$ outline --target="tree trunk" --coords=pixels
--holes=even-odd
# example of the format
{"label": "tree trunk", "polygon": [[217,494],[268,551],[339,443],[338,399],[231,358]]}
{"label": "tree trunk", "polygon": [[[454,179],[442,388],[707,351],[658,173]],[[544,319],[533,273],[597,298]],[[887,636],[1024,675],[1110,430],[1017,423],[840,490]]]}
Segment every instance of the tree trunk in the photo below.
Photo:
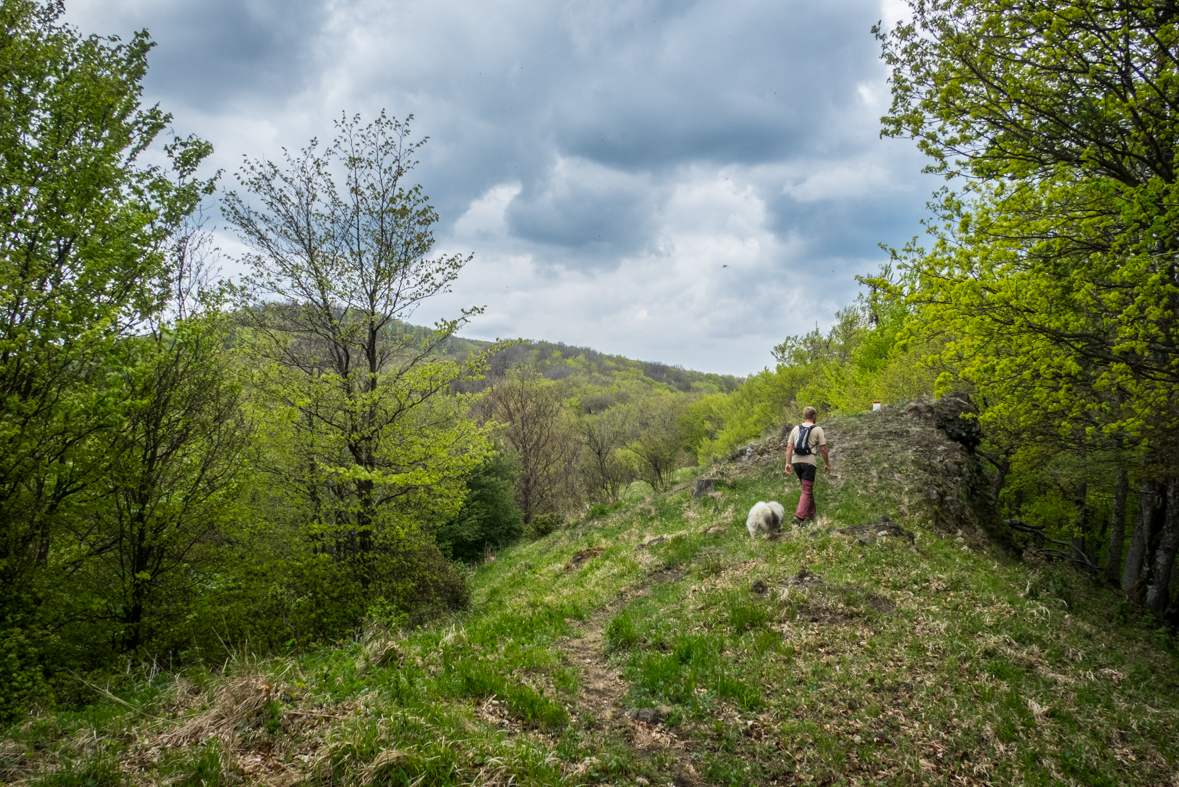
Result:
{"label": "tree trunk", "polygon": [[1158,485],[1152,480],[1143,480],[1139,493],[1139,502],[1130,545],[1123,568],[1121,579],[1121,589],[1130,590],[1140,579],[1147,552],[1150,527]]}
{"label": "tree trunk", "polygon": [[1128,468],[1122,461],[1119,466],[1113,504],[1113,509],[1110,521],[1110,530],[1105,579],[1110,585],[1117,586],[1121,577],[1122,563],[1122,556],[1125,538],[1125,519],[1129,486]]}
{"label": "tree trunk", "polygon": [[1010,462],[1008,456],[1001,456],[998,460],[994,462],[996,472],[991,482],[990,495],[992,505],[997,511],[999,504],[1000,496],[1005,486],[1007,477],[1010,470]]}
{"label": "tree trunk", "polygon": [[1169,594],[1172,571],[1179,548],[1179,477],[1173,477],[1168,480],[1166,487],[1166,510],[1160,540],[1153,557],[1153,561],[1147,568],[1146,591],[1146,605],[1152,612],[1161,615],[1166,611],[1170,598]]}
{"label": "tree trunk", "polygon": [[1087,558],[1088,554],[1086,549],[1089,526],[1088,512],[1086,507],[1088,486],[1087,481],[1082,481],[1076,499],[1078,510],[1074,522],[1072,544],[1074,550]]}

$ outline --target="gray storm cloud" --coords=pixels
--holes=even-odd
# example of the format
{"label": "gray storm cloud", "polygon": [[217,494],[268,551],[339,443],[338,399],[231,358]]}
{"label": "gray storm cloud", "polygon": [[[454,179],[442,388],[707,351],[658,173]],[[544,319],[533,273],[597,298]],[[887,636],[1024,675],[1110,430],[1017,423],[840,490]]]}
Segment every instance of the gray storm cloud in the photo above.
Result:
{"label": "gray storm cloud", "polygon": [[157,42],[145,97],[174,113],[177,132],[198,132],[217,146],[214,165],[232,172],[244,156],[276,158],[281,147],[300,148],[313,136],[328,138],[340,113],[415,115],[414,131],[429,136],[417,174],[440,212],[439,246],[476,255],[453,295],[421,310],[422,319],[449,314],[462,304],[486,303],[487,315],[468,332],[475,336],[520,335],[594,346],[604,351],[742,375],[771,362],[769,349],[784,336],[830,322],[835,310],[855,298],[854,274],[871,272],[883,260],[877,242],[898,243],[917,233],[928,189],[911,144],[878,139],[878,119],[887,105],[886,75],[868,28],[888,12],[891,0],[703,2],[480,2],[341,0],[74,0],[67,16],[86,32],[123,35],[146,27]]}

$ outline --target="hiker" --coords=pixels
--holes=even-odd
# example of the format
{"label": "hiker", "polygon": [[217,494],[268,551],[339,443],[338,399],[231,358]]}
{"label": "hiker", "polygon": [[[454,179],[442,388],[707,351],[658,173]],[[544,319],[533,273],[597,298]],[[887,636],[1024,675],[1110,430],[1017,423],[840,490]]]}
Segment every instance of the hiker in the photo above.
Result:
{"label": "hiker", "polygon": [[817,470],[816,451],[821,452],[825,465],[825,473],[830,473],[830,462],[823,428],[815,425],[817,410],[810,405],[803,410],[804,422],[795,426],[791,432],[787,447],[785,471],[786,475],[797,474],[803,491],[791,526],[795,526],[815,518],[816,508],[813,491]]}

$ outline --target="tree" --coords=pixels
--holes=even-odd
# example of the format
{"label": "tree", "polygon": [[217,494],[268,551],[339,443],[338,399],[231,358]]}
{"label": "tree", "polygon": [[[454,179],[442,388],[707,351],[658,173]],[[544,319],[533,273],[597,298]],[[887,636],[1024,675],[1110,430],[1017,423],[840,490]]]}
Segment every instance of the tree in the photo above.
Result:
{"label": "tree", "polygon": [[124,653],[175,646],[177,624],[193,611],[193,592],[219,567],[220,547],[227,535],[227,522],[236,504],[236,481],[245,464],[250,430],[241,408],[239,363],[226,346],[229,330],[220,289],[210,283],[211,236],[200,221],[190,221],[175,235],[168,257],[168,314],[150,316],[142,333],[125,338],[116,348],[112,360],[121,384],[115,424],[95,437],[102,457],[99,476],[84,493],[84,511],[65,524],[73,557],[63,572],[71,589],[60,605],[65,610],[90,607],[92,614],[73,612],[70,638],[84,644],[97,657],[108,643]]}
{"label": "tree", "polygon": [[1120,581],[1125,534],[1126,512],[1129,493],[1129,472],[1124,456],[1117,456],[1117,474],[1112,509],[1110,516],[1110,529],[1104,578],[1109,585],[1117,587]]}
{"label": "tree", "polygon": [[1169,480],[1165,492],[1166,501],[1164,522],[1160,534],[1159,543],[1152,560],[1144,569],[1144,600],[1147,608],[1152,612],[1159,615],[1166,613],[1171,602],[1170,595],[1173,569],[1179,549],[1179,478],[1172,476]]}
{"label": "tree", "polygon": [[452,557],[470,563],[480,561],[487,552],[507,546],[518,540],[523,531],[523,515],[515,504],[514,493],[515,468],[511,456],[497,451],[466,478],[467,494],[462,508],[456,516],[435,530],[434,535],[441,548]]}
{"label": "tree", "polygon": [[583,447],[584,467],[582,473],[585,485],[592,497],[600,497],[610,502],[616,502],[635,476],[634,468],[622,459],[622,451],[626,446],[629,429],[626,407],[615,406],[602,412],[581,416],[575,427]]}
{"label": "tree", "polygon": [[671,479],[671,475],[678,466],[679,454],[683,450],[684,436],[680,423],[687,404],[681,397],[668,394],[651,394],[633,402],[628,406],[630,411],[627,449],[638,459],[646,479],[656,489],[663,489]]}
{"label": "tree", "polygon": [[146,336],[126,341],[124,355],[122,424],[103,437],[104,456],[102,477],[87,491],[87,512],[72,530],[88,559],[78,564],[74,592],[105,603],[98,617],[108,617],[115,625],[112,635],[121,651],[136,651],[153,640],[187,611],[186,598],[206,570],[228,508],[233,505],[232,483],[242,467],[248,431],[238,400],[238,386],[224,348],[223,322],[216,313],[158,327]]}
{"label": "tree", "polygon": [[888,33],[877,30],[893,73],[893,106],[884,120],[886,134],[912,136],[933,160],[930,169],[967,179],[964,196],[949,195],[942,201],[938,248],[924,262],[923,301],[940,326],[954,319],[955,351],[977,377],[1005,378],[1034,363],[1054,370],[1045,386],[1028,388],[1042,405],[1061,405],[1062,393],[1085,404],[1063,407],[1064,418],[1077,417],[1084,409],[1111,410],[1110,401],[1086,402],[1084,386],[1122,394],[1123,402],[1105,423],[1130,429],[1172,428],[1174,413],[1160,417],[1166,392],[1179,380],[1175,308],[1179,301],[1173,266],[1179,246],[1179,210],[1173,152],[1179,140],[1179,33],[1173,8],[1154,2],[992,2],[988,0],[943,0],[913,4],[914,19]]}
{"label": "tree", "polygon": [[1162,483],[1179,470],[1179,410],[1176,386],[1179,382],[1179,197],[1174,154],[1179,138],[1179,22],[1173,3],[1101,0],[1042,1],[938,0],[911,3],[913,18],[890,31],[876,30],[891,68],[893,104],[883,123],[886,135],[913,137],[932,160],[929,170],[960,178],[962,193],[942,192],[932,230],[936,243],[928,253],[910,246],[904,257],[919,279],[909,294],[923,328],[948,340],[937,357],[985,399],[984,422],[1005,421],[1019,430],[1033,430],[1039,421],[1073,443],[1100,438],[1146,451],[1141,478]]}
{"label": "tree", "polygon": [[576,444],[565,423],[566,413],[558,386],[541,378],[531,367],[525,367],[517,374],[493,386],[488,393],[487,409],[490,417],[503,424],[503,441],[511,448],[517,460],[516,501],[523,514],[525,524],[529,524],[537,515],[558,511],[567,497]]}
{"label": "tree", "polygon": [[295,455],[276,470],[304,497],[311,536],[336,558],[353,561],[367,584],[373,573],[370,559],[382,539],[393,539],[429,519],[451,517],[462,503],[464,476],[484,461],[490,446],[485,434],[464,416],[472,397],[447,395],[453,383],[479,377],[484,364],[481,355],[459,364],[439,358],[438,347],[479,309],[465,310],[459,319],[443,321],[422,341],[402,326],[424,300],[447,291],[470,256],[433,256],[432,227],[438,217],[419,187],[405,184],[424,140],[411,142],[408,124],[382,115],[366,126],[356,117],[337,121],[337,140],[321,154],[317,140],[282,164],[248,160],[236,177],[249,196],[227,195],[224,213],[251,251],[245,258],[252,272],[248,280],[249,300],[241,312],[250,334],[249,345],[261,368],[256,380],[271,413],[294,433]]}
{"label": "tree", "polygon": [[45,624],[39,614],[45,569],[56,555],[56,540],[102,468],[101,441],[93,439],[117,421],[121,382],[106,373],[116,347],[163,307],[167,289],[165,247],[178,225],[212,189],[211,181],[195,179],[195,171],[211,148],[195,138],[175,140],[165,147],[172,169],[138,163],[171,119],[157,107],[141,109],[140,98],[151,42],[146,33],[136,33],[128,43],[82,35],[59,22],[62,4],[14,0],[0,8],[0,104],[0,298],[0,611],[0,684],[12,687],[0,704],[0,716],[19,706],[34,688],[25,680],[38,656],[36,646],[17,654],[4,643],[30,640],[22,634]]}

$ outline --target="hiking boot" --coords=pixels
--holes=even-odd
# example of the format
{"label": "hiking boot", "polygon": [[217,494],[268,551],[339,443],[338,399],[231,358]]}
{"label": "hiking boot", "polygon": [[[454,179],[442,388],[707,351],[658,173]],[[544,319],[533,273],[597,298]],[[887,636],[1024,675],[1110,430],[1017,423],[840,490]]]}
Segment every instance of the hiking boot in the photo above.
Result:
{"label": "hiking boot", "polygon": [[793,519],[792,524],[791,522],[792,527],[797,527],[803,525],[808,521],[795,515]]}

